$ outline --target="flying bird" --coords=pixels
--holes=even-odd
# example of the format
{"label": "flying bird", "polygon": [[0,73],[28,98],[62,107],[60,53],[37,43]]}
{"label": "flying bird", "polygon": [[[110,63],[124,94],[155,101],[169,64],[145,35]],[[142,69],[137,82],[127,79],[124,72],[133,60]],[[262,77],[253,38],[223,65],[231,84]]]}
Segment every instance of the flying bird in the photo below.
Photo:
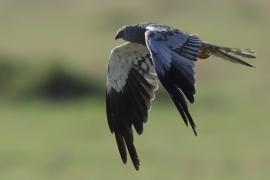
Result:
{"label": "flying bird", "polygon": [[139,135],[143,133],[143,124],[148,120],[148,112],[155,96],[155,92],[158,88],[158,80],[161,83],[168,93],[179,112],[185,124],[190,125],[195,135],[197,135],[196,126],[189,112],[187,102],[194,103],[195,85],[194,87],[195,80],[194,73],[195,62],[199,59],[205,59],[213,55],[229,61],[251,67],[252,65],[239,58],[255,58],[255,51],[248,49],[243,49],[223,47],[201,40],[196,34],[190,34],[175,28],[163,25],[151,23],[139,23],[139,24],[123,26],[117,32],[115,39],[122,39],[128,42],[112,49],[108,65],[108,69],[106,95],[106,107],[108,124],[111,132],[114,134],[122,161],[127,163],[127,152],[136,170],[139,169],[140,162],[134,145],[133,132],[133,127]]}

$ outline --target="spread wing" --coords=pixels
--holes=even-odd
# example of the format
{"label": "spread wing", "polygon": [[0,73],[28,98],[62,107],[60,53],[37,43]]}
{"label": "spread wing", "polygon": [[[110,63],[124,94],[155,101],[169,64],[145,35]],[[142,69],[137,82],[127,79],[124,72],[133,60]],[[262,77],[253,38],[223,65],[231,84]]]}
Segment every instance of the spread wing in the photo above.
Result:
{"label": "spread wing", "polygon": [[195,124],[188,110],[187,104],[183,95],[192,103],[194,102],[195,86],[194,88],[195,80],[195,74],[194,70],[195,66],[194,61],[196,61],[198,56],[199,50],[201,46],[201,40],[195,35],[190,35],[175,29],[165,28],[152,27],[145,33],[146,43],[148,48],[153,59],[158,77],[162,84],[168,92],[177,108],[186,125],[190,124],[196,136]]}
{"label": "spread wing", "polygon": [[110,58],[108,66],[107,87],[106,94],[107,118],[110,130],[114,133],[120,154],[123,162],[126,163],[127,159],[127,154],[126,147],[128,151],[135,168],[138,170],[139,166],[139,161],[133,141],[132,125],[138,134],[143,133],[143,123],[147,121],[147,116],[151,103],[154,98],[154,92],[158,88],[156,72],[148,50],[146,46],[133,43],[126,43],[118,47],[114,48],[111,52]]}

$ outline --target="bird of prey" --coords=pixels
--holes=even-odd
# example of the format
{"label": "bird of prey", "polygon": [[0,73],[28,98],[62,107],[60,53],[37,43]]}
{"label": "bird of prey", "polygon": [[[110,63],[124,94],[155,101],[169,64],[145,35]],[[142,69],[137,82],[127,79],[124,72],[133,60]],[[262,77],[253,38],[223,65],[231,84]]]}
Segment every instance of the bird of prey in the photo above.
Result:
{"label": "bird of prey", "polygon": [[186,125],[190,125],[196,136],[196,126],[189,112],[186,100],[193,104],[194,100],[195,89],[194,85],[195,81],[194,73],[195,62],[199,59],[206,59],[212,55],[236,63],[252,67],[253,66],[239,58],[255,58],[255,51],[248,49],[243,49],[223,47],[201,40],[196,34],[189,34],[178,29],[163,25],[151,23],[139,23],[139,24],[123,26],[117,32],[115,39],[122,39],[128,42],[112,49],[108,65],[108,70],[106,96],[106,107],[108,124],[111,132],[114,133],[121,158],[124,164],[127,162],[127,154],[128,152],[136,170],[139,169],[140,162],[134,145],[133,132],[133,127],[139,135],[143,133],[143,125],[147,120],[148,111],[155,96],[155,92],[158,88],[158,79],[170,96]]}

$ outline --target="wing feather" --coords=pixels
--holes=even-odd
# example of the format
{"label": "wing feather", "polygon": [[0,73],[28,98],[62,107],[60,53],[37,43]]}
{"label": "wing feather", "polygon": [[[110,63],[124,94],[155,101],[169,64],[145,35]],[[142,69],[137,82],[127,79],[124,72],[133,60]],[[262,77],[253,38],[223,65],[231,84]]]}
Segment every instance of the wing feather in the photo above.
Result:
{"label": "wing feather", "polygon": [[115,133],[115,136],[119,152],[122,159],[123,163],[127,163],[127,152],[128,152],[135,168],[137,171],[139,168],[139,160],[134,143],[132,128],[132,125],[138,134],[142,134],[143,130],[143,123],[147,121],[148,111],[151,105],[151,102],[154,98],[154,94],[158,87],[156,72],[150,55],[148,50],[145,46],[133,43],[126,43],[118,47],[117,47],[112,50],[108,66],[107,87],[106,94],[107,118],[109,127],[112,133]]}
{"label": "wing feather", "polygon": [[196,135],[196,127],[194,122],[189,112],[187,104],[183,95],[184,94],[188,100],[192,103],[194,102],[195,88],[195,74],[194,70],[195,66],[194,61],[196,61],[198,56],[199,50],[201,46],[201,40],[195,35],[190,35],[181,31],[173,29],[167,27],[163,28],[156,27],[158,28],[151,28],[145,33],[146,41],[147,46],[153,59],[158,77],[163,85],[170,95],[180,114],[186,125],[190,124],[192,128],[195,135]]}

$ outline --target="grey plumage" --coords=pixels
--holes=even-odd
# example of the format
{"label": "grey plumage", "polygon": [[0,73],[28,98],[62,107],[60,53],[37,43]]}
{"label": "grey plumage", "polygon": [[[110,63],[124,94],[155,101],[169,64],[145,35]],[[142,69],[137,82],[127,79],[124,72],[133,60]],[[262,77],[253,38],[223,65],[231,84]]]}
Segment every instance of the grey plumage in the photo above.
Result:
{"label": "grey plumage", "polygon": [[115,39],[121,38],[129,42],[115,48],[111,51],[110,60],[108,66],[107,86],[106,95],[107,118],[109,127],[112,133],[115,133],[116,142],[123,162],[127,163],[127,154],[128,152],[136,170],[139,169],[140,162],[134,144],[133,127],[139,135],[143,133],[143,125],[147,120],[150,107],[158,87],[157,81],[159,80],[169,94],[185,124],[191,126],[195,135],[197,135],[196,126],[189,112],[186,100],[192,103],[194,102],[195,88],[195,62],[199,59],[205,59],[212,55],[219,57],[226,60],[248,66],[253,66],[239,58],[255,58],[255,52],[252,50],[223,47],[203,41],[196,35],[192,35],[177,29],[167,26],[151,23],[140,23],[135,25],[123,26],[118,30]]}

